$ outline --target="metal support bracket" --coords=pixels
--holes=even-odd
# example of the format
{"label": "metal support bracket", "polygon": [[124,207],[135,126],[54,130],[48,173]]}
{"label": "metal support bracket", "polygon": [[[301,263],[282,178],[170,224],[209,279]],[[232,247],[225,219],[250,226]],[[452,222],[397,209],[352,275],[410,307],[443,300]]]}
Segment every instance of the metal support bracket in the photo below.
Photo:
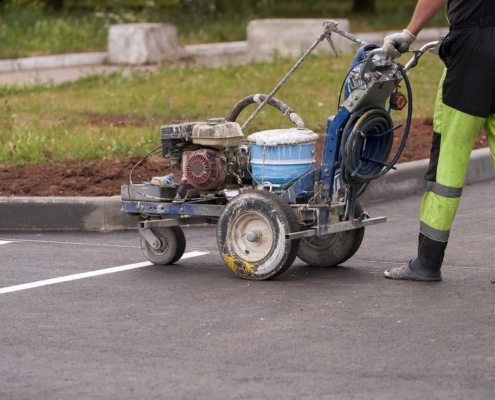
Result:
{"label": "metal support bracket", "polygon": [[366,219],[355,219],[351,220],[323,226],[321,226],[318,228],[311,228],[305,231],[296,232],[285,235],[286,240],[290,240],[304,238],[308,237],[319,236],[351,230],[360,228],[381,223],[385,223],[387,219],[386,217],[376,217],[378,218]]}
{"label": "metal support bracket", "polygon": [[149,220],[139,221],[139,228],[144,230],[152,228],[169,227],[192,224],[190,225],[197,224],[205,223],[212,224],[216,224],[218,220],[205,217],[188,217],[184,218],[175,218],[165,219]]}
{"label": "metal support bracket", "polygon": [[143,237],[150,245],[152,248],[156,250],[160,248],[162,244],[160,239],[155,235],[151,229],[149,229],[139,228],[139,232]]}

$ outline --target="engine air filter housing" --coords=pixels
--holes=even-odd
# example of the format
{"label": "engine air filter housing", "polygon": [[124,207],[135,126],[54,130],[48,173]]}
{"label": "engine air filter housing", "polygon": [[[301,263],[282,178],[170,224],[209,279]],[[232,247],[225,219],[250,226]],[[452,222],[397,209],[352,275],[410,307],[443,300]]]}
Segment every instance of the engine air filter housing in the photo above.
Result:
{"label": "engine air filter housing", "polygon": [[212,147],[220,150],[239,146],[240,142],[243,137],[243,133],[239,124],[234,122],[228,122],[223,118],[213,118],[208,120],[206,124],[199,124],[194,126],[192,133],[192,140],[194,144]]}

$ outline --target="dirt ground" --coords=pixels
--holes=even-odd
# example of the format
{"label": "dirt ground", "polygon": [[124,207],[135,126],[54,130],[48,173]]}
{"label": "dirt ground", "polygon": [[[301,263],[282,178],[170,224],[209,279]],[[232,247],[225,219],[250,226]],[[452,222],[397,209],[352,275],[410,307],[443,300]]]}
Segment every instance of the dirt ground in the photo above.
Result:
{"label": "dirt ground", "polygon": [[[128,183],[131,169],[142,157],[133,157],[115,161],[91,161],[80,163],[71,161],[61,164],[49,164],[32,167],[0,167],[0,196],[109,196],[120,195],[120,188],[122,184]],[[432,133],[432,119],[415,119],[412,123],[406,146],[398,163],[428,158]],[[157,157],[148,160],[134,170],[132,180],[135,184],[155,177],[169,174],[171,170],[168,160]],[[476,141],[475,149],[487,147],[486,137],[482,132]],[[391,155],[395,155],[403,134],[397,130]],[[324,136],[321,136],[316,145],[317,154],[321,154]],[[178,179],[181,175],[181,171],[177,169],[173,171]]]}

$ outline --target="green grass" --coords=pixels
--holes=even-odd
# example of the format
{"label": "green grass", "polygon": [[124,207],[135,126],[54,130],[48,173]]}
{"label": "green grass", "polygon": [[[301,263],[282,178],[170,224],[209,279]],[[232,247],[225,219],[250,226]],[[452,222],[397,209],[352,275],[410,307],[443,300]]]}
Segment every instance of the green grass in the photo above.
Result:
{"label": "green grass", "polygon": [[[0,165],[31,165],[69,160],[114,159],[134,155],[145,155],[160,144],[160,126],[179,119],[183,122],[203,120],[213,117],[224,117],[235,103],[249,94],[270,92],[294,64],[291,60],[278,62],[219,68],[180,68],[175,65],[164,66],[155,74],[141,73],[124,79],[117,73],[81,79],[74,83],[61,85],[9,86],[0,87]],[[327,117],[336,113],[340,88],[351,60],[350,55],[336,59],[326,56],[311,56],[300,68],[279,92],[276,97],[288,104],[302,117],[309,128],[320,134],[324,132]],[[414,117],[432,117],[435,92],[443,67],[438,58],[428,54],[422,58],[419,65],[409,73],[414,93]],[[277,111],[268,106],[252,123],[245,133],[280,127],[288,127],[292,124]],[[125,127],[91,124],[91,120],[97,117],[120,116],[126,123]],[[254,109],[254,105],[241,114],[238,122],[244,122]],[[405,111],[394,116],[396,120],[404,119]]]}
{"label": "green grass", "polygon": [[[389,0],[376,0],[377,14],[369,15],[358,15],[351,12],[352,1],[311,1],[311,7],[304,1],[293,1],[286,4],[282,2],[277,6],[261,6],[262,2],[257,2],[250,11],[245,13],[233,12],[222,14],[204,8],[201,13],[185,12],[178,10],[166,11],[151,7],[135,10],[119,7],[114,10],[94,9],[89,8],[75,11],[55,14],[46,12],[39,2],[27,0],[8,0],[0,10],[0,59],[18,58],[39,55],[97,51],[106,51],[108,27],[112,24],[143,22],[169,22],[177,25],[180,45],[226,41],[246,40],[246,27],[251,20],[258,18],[349,18],[352,32],[402,29],[407,25],[417,0],[404,0],[400,2]],[[432,20],[428,26],[447,26],[442,10]]]}

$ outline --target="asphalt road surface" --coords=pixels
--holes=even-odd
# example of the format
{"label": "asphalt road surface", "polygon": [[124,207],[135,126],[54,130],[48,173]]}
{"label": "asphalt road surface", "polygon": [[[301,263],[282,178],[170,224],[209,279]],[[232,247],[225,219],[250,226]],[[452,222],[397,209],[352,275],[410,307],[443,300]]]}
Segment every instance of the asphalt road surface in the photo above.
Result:
{"label": "asphalt road surface", "polygon": [[388,223],[367,228],[359,253],[341,267],[326,270],[308,266],[299,260],[282,276],[272,281],[257,282],[241,280],[224,265],[216,247],[214,227],[185,228],[188,257],[171,266],[149,266],[140,250],[138,232],[94,233],[28,233],[0,232],[0,399],[443,399],[494,399],[495,395],[495,287],[489,280],[495,275],[495,242],[493,233],[495,180],[466,187],[447,251],[442,283],[397,282],[383,278],[383,271],[413,258],[416,248],[420,196],[366,206],[372,217],[387,215]]}

